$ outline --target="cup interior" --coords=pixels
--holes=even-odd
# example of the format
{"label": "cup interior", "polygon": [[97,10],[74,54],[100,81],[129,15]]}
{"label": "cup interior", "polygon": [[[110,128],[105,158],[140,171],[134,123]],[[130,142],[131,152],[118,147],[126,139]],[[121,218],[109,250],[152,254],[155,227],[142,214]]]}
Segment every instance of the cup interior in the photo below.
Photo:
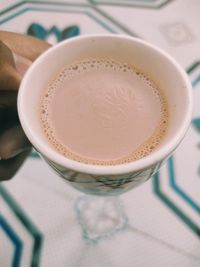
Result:
{"label": "cup interior", "polygon": [[[114,174],[127,172],[147,167],[165,158],[172,152],[182,139],[189,125],[191,117],[192,106],[191,85],[183,69],[169,55],[157,48],[141,40],[127,36],[115,35],[90,35],[73,38],[63,42],[51,48],[37,59],[32,65],[24,77],[20,87],[18,99],[18,109],[21,123],[26,134],[33,145],[41,154],[53,161],[67,168],[83,172],[97,174]],[[133,65],[151,78],[155,83],[163,92],[167,100],[169,109],[169,125],[167,133],[160,145],[158,149],[146,157],[131,163],[114,166],[97,166],[80,163],[74,161],[66,158],[60,154],[50,146],[44,134],[40,123],[39,114],[39,108],[42,94],[47,86],[63,68],[77,60],[85,59],[87,58],[108,58]]]}

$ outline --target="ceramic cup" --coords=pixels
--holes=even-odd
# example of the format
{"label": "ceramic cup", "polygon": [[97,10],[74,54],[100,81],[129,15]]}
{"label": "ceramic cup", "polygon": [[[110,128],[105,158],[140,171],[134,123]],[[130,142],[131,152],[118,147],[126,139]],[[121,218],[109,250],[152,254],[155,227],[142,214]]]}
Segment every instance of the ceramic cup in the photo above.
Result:
{"label": "ceramic cup", "polygon": [[[191,120],[192,106],[192,94],[191,85],[185,72],[174,59],[165,52],[154,46],[142,40],[124,35],[119,35],[110,34],[106,35],[85,35],[69,39],[58,44],[51,48],[39,57],[32,65],[25,75],[21,84],[18,97],[18,110],[21,123],[26,134],[33,146],[52,168],[71,185],[75,188],[86,193],[97,195],[112,195],[119,194],[131,189],[141,183],[147,180],[156,173],[163,163],[175,150],[183,138],[189,126]],[[125,164],[110,166],[100,166],[81,163],[68,159],[56,151],[48,142],[44,134],[40,123],[39,114],[39,104],[41,100],[41,95],[48,83],[61,70],[72,62],[87,58],[109,58],[119,61],[131,64],[151,77],[163,91],[168,101],[170,119],[167,134],[158,148],[149,155],[136,161]]]}

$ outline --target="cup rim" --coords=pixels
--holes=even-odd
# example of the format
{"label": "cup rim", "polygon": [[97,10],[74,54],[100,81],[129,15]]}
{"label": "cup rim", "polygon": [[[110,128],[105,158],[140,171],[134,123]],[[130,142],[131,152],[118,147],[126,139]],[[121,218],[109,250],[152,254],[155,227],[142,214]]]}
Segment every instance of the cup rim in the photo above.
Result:
{"label": "cup rim", "polygon": [[[167,53],[158,47],[145,41],[135,37],[128,36],[121,34],[87,34],[69,39],[61,42],[50,48],[37,58],[30,67],[23,78],[21,83],[18,95],[18,101],[17,101],[19,117],[22,127],[26,135],[37,151],[53,162],[66,168],[78,172],[97,175],[117,175],[145,169],[163,160],[171,154],[181,141],[186,133],[189,127],[192,115],[193,98],[192,97],[192,87],[188,77],[185,71],[175,59]],[[147,47],[155,51],[163,56],[174,65],[182,77],[184,81],[188,99],[188,103],[184,118],[180,127],[173,137],[165,144],[160,148],[149,155],[133,162],[116,165],[103,165],[105,166],[82,163],[67,158],[57,152],[52,148],[44,143],[35,135],[33,133],[31,129],[31,123],[25,111],[25,100],[24,93],[26,90],[26,85],[34,69],[47,57],[56,50],[66,45],[66,44],[76,42],[81,39],[104,38],[108,38],[129,40]]]}

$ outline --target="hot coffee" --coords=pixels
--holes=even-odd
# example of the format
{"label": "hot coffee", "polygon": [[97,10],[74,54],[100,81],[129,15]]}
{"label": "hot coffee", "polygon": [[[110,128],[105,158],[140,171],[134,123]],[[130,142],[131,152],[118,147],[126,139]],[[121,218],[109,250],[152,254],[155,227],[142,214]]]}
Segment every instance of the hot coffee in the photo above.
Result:
{"label": "hot coffee", "polygon": [[45,89],[41,100],[40,115],[42,127],[49,142],[59,153],[70,159],[84,163],[102,165],[114,165],[128,163],[139,159],[148,155],[157,148],[162,141],[168,128],[169,118],[167,103],[164,95],[161,89],[145,74],[138,70],[133,66],[108,59],[86,59],[67,66],[49,83]]}

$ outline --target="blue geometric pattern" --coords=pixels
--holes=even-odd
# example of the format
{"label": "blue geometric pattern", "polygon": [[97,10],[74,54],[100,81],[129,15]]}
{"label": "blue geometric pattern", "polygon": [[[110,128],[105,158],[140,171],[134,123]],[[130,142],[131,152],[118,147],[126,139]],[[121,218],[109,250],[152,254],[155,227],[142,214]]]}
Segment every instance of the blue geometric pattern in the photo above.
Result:
{"label": "blue geometric pattern", "polygon": [[[0,25],[5,23],[9,21],[18,16],[25,14],[25,13],[31,11],[40,12],[49,12],[77,14],[84,14],[95,22],[103,28],[109,32],[114,33],[123,32],[121,33],[126,33],[133,36],[135,35],[132,31],[127,28],[101,10],[96,7],[92,7],[88,5],[84,4],[79,4],[63,3],[61,2],[56,4],[51,2],[44,2],[40,1],[40,3],[34,2],[33,1],[34,5],[30,5],[30,7],[27,7],[27,6],[29,2],[25,2],[23,1],[13,6],[8,9],[1,12],[0,11],[0,15],[4,14],[6,12],[14,9],[17,8],[17,11],[11,15],[6,16],[6,17],[1,20],[0,21]],[[33,7],[37,5],[41,6],[39,7]],[[55,28],[53,31],[54,31],[55,34]],[[24,4],[26,4],[25,8]]]}
{"label": "blue geometric pattern", "polygon": [[189,216],[185,214],[185,212],[181,209],[174,203],[172,199],[171,199],[163,192],[160,181],[161,177],[159,171],[157,174],[156,173],[152,179],[153,189],[154,192],[163,203],[180,219],[185,225],[189,227],[189,229],[193,231],[193,233],[197,235],[198,238],[200,238],[200,226],[199,226],[194,222],[191,220]]}
{"label": "blue geometric pattern", "polygon": [[192,120],[192,124],[196,130],[196,131],[200,133],[200,118],[196,118]]}
{"label": "blue geometric pattern", "polygon": [[42,40],[46,40],[49,36],[49,35],[53,34],[56,36],[57,40],[57,42],[59,42],[68,38],[76,36],[80,34],[80,30],[78,26],[74,25],[75,26],[66,27],[65,29],[61,30],[56,26],[53,26],[49,29],[48,30],[44,28],[45,27],[38,23],[33,23],[28,27],[27,32],[27,34],[30,35],[34,36]]}
{"label": "blue geometric pattern", "polygon": [[[31,236],[33,240],[32,250],[31,261],[30,267],[39,267],[40,261],[40,255],[42,248],[42,242],[43,240],[42,235],[32,222],[23,211],[17,204],[16,202],[3,186],[1,184],[0,189],[0,195],[2,198],[7,204],[9,208],[24,228]],[[18,259],[21,254],[20,250],[19,241],[18,243],[17,258],[17,262],[19,261]],[[14,240],[17,240],[17,236],[15,234],[13,230],[11,231],[13,232],[9,232]],[[5,229],[5,221],[2,220]],[[8,226],[7,228],[8,230],[12,228],[11,227],[8,229]]]}
{"label": "blue geometric pattern", "polygon": [[191,82],[192,82],[193,88],[196,88],[197,86],[200,82],[200,61],[196,60],[198,61],[196,61],[186,70],[189,75],[193,75],[191,74],[195,73],[195,75]]}
{"label": "blue geometric pattern", "polygon": [[129,6],[145,8],[152,8],[156,9],[160,8],[164,6],[168,3],[172,1],[173,0],[89,0],[91,3],[96,4],[108,5],[117,6]]}
{"label": "blue geometric pattern", "polygon": [[4,217],[0,214],[0,226],[12,243],[14,247],[14,253],[12,261],[12,267],[20,267],[20,264],[22,255],[23,243],[22,241],[9,224]]}
{"label": "blue geometric pattern", "polygon": [[185,193],[183,189],[179,187],[179,186],[176,181],[175,176],[174,159],[174,157],[171,157],[168,161],[168,172],[170,185],[175,192],[193,209],[199,214],[200,214],[200,207],[192,198],[192,197]]}

